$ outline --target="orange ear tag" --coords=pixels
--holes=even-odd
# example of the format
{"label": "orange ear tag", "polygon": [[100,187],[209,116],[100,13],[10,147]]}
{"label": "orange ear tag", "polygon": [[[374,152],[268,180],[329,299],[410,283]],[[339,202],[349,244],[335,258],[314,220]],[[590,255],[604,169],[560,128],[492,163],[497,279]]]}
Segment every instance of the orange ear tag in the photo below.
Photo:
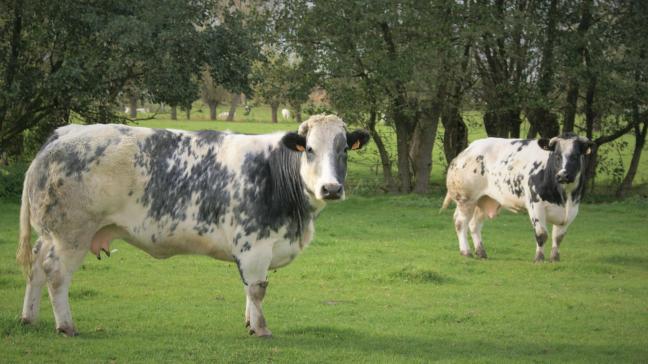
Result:
{"label": "orange ear tag", "polygon": [[300,145],[296,145],[296,150],[300,152],[302,152],[306,149],[304,147]]}
{"label": "orange ear tag", "polygon": [[359,149],[360,147],[360,140],[358,140],[352,145],[351,149],[354,150]]}

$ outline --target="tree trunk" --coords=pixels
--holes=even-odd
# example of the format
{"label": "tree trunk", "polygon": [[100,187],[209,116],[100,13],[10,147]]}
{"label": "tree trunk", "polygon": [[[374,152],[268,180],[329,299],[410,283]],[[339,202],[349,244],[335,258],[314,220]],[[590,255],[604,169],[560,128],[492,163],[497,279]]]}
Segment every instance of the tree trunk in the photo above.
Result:
{"label": "tree trunk", "polygon": [[170,115],[171,120],[177,120],[177,106],[171,106]]}
{"label": "tree trunk", "polygon": [[270,104],[271,109],[271,113],[272,123],[278,123],[278,119],[277,115],[278,113],[278,109],[279,105],[277,104]]}
{"label": "tree trunk", "polygon": [[233,121],[235,116],[236,110],[241,99],[241,95],[237,93],[232,95],[231,103],[227,119],[227,121]]}
{"label": "tree trunk", "polygon": [[542,107],[539,107],[528,110],[527,117],[531,126],[527,135],[529,139],[535,138],[536,134],[540,134],[541,137],[546,138],[551,138],[560,134],[560,127],[557,116],[546,108]]}
{"label": "tree trunk", "polygon": [[592,19],[591,12],[591,8],[593,0],[582,0],[580,8],[581,16],[577,30],[577,40],[575,43],[574,52],[567,58],[572,60],[574,69],[571,70],[572,76],[568,83],[568,89],[566,97],[566,103],[563,128],[563,132],[573,132],[575,123],[575,117],[577,109],[578,94],[579,94],[578,70],[586,56],[586,34],[590,27]]}
{"label": "tree trunk", "polygon": [[397,150],[398,173],[400,185],[400,191],[404,193],[410,193],[412,185],[410,171],[410,160],[409,156],[411,135],[412,133],[409,126],[404,124],[406,122],[396,122]]}
{"label": "tree trunk", "polygon": [[[648,132],[648,120],[642,123],[636,119],[634,127],[635,145],[631,161],[627,173],[617,191],[616,195],[620,198],[625,197],[626,193],[632,188],[632,184],[637,172],[641,156],[646,140],[646,136]],[[643,123],[643,127],[639,125]]]}
{"label": "tree trunk", "polygon": [[138,97],[133,94],[129,96],[129,108],[130,108],[129,112],[129,116],[132,120],[137,118],[137,103]]}
{"label": "tree trunk", "polygon": [[468,131],[465,123],[461,115],[456,107],[451,106],[445,110],[441,117],[441,120],[444,127],[444,152],[446,160],[449,163],[463,150],[468,146]]}
{"label": "tree trunk", "polygon": [[188,120],[189,122],[191,115],[191,107],[187,107],[185,111],[186,115],[186,120]]}
{"label": "tree trunk", "polygon": [[302,120],[301,109],[301,104],[295,104],[297,105],[292,105],[292,109],[296,123],[297,123],[301,124]]}
{"label": "tree trunk", "polygon": [[579,91],[579,85],[577,79],[573,79],[569,82],[566,100],[565,112],[564,119],[563,128],[563,132],[573,132],[575,122],[575,118],[577,107],[577,103]]}
{"label": "tree trunk", "polygon": [[208,105],[210,109],[210,120],[213,121],[217,120],[217,105],[219,105],[215,102],[211,101],[208,104]]}
{"label": "tree trunk", "polygon": [[397,188],[392,173],[391,160],[381,136],[376,129],[377,113],[375,110],[371,110],[368,124],[368,128],[374,142],[378,150],[381,161],[383,174],[383,178],[386,188],[389,193],[396,193],[398,189]]}
{"label": "tree trunk", "polygon": [[520,134],[520,128],[521,122],[519,109],[505,110],[487,110],[484,114],[483,119],[485,128],[488,136],[490,137],[513,138],[519,138]]}
{"label": "tree trunk", "polygon": [[[417,126],[412,144],[412,148],[416,148],[413,154],[413,165],[415,172],[415,179],[414,192],[421,194],[429,192],[429,181],[433,163],[432,156],[441,110],[441,103],[434,102],[422,107]],[[446,86],[438,86],[442,88]]]}

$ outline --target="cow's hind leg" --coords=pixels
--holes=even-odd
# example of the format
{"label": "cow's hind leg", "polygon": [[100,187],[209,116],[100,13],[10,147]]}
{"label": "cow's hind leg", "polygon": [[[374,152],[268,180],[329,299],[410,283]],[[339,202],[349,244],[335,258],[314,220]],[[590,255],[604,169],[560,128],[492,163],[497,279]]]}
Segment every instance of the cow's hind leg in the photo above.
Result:
{"label": "cow's hind leg", "polygon": [[74,248],[64,243],[55,243],[47,250],[44,261],[43,267],[47,277],[49,297],[53,308],[57,331],[63,333],[68,336],[76,336],[77,334],[72,318],[68,296],[72,275],[81,264],[87,249]]}
{"label": "cow's hind leg", "polygon": [[236,258],[236,262],[243,282],[246,294],[246,311],[245,315],[246,323],[250,333],[262,337],[266,337],[271,336],[271,331],[267,328],[266,321],[261,308],[268,284],[267,277],[268,271],[272,256],[271,245],[267,250],[260,246],[255,246],[248,250],[240,252]]}
{"label": "cow's hind leg", "polygon": [[455,229],[459,242],[460,254],[464,256],[472,256],[472,254],[468,243],[468,239],[467,234],[470,222],[472,218],[475,206],[471,204],[461,203],[457,203],[457,207],[454,214],[454,221]]}
{"label": "cow's hind leg", "polygon": [[21,318],[21,323],[28,324],[35,322],[38,317],[41,298],[42,289],[46,281],[46,275],[43,266],[44,257],[50,246],[46,239],[40,237],[32,248],[34,259],[27,282],[23,306]]}
{"label": "cow's hind leg", "polygon": [[552,250],[550,259],[552,262],[556,262],[560,261],[560,255],[559,250],[560,244],[565,235],[567,231],[567,225],[553,225],[552,232]]}
{"label": "cow's hind leg", "polygon": [[485,250],[483,244],[481,233],[482,228],[485,217],[484,212],[480,207],[475,207],[472,219],[470,220],[469,227],[471,232],[471,236],[473,241],[476,256],[483,259],[487,259],[487,255]]}

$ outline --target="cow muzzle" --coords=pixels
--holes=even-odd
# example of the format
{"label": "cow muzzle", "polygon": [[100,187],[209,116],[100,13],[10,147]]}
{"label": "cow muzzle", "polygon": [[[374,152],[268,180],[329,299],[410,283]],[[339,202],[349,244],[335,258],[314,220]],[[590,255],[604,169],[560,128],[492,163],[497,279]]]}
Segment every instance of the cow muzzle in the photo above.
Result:
{"label": "cow muzzle", "polygon": [[566,171],[562,170],[563,171],[558,172],[556,176],[557,181],[561,184],[566,184],[573,183],[575,179],[574,177],[567,174]]}
{"label": "cow muzzle", "polygon": [[320,192],[323,199],[328,200],[337,200],[342,198],[344,192],[343,185],[338,183],[328,183],[323,185]]}

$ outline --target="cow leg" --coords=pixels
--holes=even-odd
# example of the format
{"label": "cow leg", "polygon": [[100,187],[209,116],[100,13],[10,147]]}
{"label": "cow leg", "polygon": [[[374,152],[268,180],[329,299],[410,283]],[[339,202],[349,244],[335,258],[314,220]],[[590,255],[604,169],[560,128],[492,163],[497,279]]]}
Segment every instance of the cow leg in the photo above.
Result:
{"label": "cow leg", "polygon": [[475,253],[479,258],[486,259],[487,255],[484,248],[483,243],[481,236],[481,231],[483,226],[483,222],[485,218],[484,213],[479,207],[476,207],[472,218],[469,224],[469,226],[475,250]]}
{"label": "cow leg", "polygon": [[246,293],[246,310],[245,314],[246,326],[251,334],[261,337],[266,337],[271,336],[271,332],[267,327],[261,306],[268,286],[267,275],[272,256],[271,246],[267,249],[262,249],[258,245],[249,250],[241,253],[236,260]]}
{"label": "cow leg", "polygon": [[42,289],[46,281],[46,275],[43,267],[44,253],[49,250],[50,245],[44,238],[39,238],[33,248],[34,261],[31,268],[27,282],[21,318],[21,322],[24,324],[29,324],[35,322],[38,318]]}
{"label": "cow leg", "polygon": [[464,256],[472,256],[472,254],[468,242],[467,232],[468,230],[470,221],[473,215],[474,205],[471,205],[463,203],[457,203],[457,207],[454,214],[454,222],[455,228],[459,242],[460,254]]}
{"label": "cow leg", "polygon": [[71,249],[59,249],[64,244],[56,244],[51,246],[46,255],[43,265],[44,270],[47,276],[49,297],[53,308],[57,331],[63,333],[68,336],[75,336],[78,334],[73,323],[69,302],[68,294],[73,272],[80,266],[87,250],[70,248]]}
{"label": "cow leg", "polygon": [[536,263],[544,261],[544,244],[548,237],[547,230],[544,222],[538,221],[534,226],[535,237],[537,246],[536,247],[536,252],[534,260]]}
{"label": "cow leg", "polygon": [[559,247],[563,238],[567,231],[567,225],[553,225],[552,232],[552,250],[550,258],[552,262],[556,262],[560,261]]}

